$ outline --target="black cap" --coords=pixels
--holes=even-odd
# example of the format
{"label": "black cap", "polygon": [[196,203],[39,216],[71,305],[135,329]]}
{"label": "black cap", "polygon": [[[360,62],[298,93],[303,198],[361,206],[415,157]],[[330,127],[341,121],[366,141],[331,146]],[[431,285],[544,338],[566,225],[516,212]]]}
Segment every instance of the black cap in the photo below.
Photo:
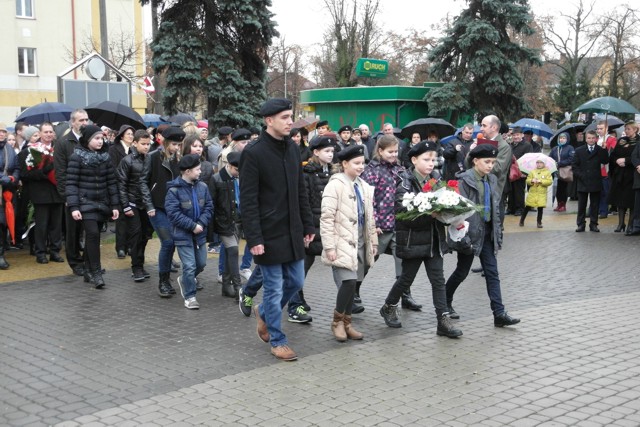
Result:
{"label": "black cap", "polygon": [[312,139],[309,144],[309,148],[312,150],[318,149],[322,149],[328,147],[335,147],[336,143],[335,137],[329,136],[325,135],[321,136],[317,136]]}
{"label": "black cap", "polygon": [[409,150],[407,154],[409,158],[416,157],[428,151],[437,151],[437,146],[435,142],[426,140],[420,142],[416,144]]}
{"label": "black cap", "polygon": [[230,134],[234,131],[233,130],[231,127],[227,126],[222,126],[224,127],[219,128],[218,133],[220,136],[225,136]]}
{"label": "black cap", "polygon": [[89,124],[81,128],[81,137],[79,141],[82,146],[87,147],[89,142],[97,134],[103,135],[103,132],[101,128],[95,125]]}
{"label": "black cap", "polygon": [[239,166],[239,162],[241,155],[241,153],[236,151],[232,151],[227,154],[227,162],[231,165],[237,167]]}
{"label": "black cap", "polygon": [[324,121],[319,121],[316,126],[316,128],[319,128],[324,126],[328,126],[329,124],[327,120],[322,120]]}
{"label": "black cap", "polygon": [[365,149],[364,145],[350,145],[337,153],[337,158],[341,161],[348,161],[354,158],[366,155],[365,154],[364,149]]}
{"label": "black cap", "polygon": [[180,142],[184,139],[186,135],[184,131],[179,127],[173,126],[166,128],[162,133],[163,138],[166,140],[171,141],[175,141]]}
{"label": "black cap", "polygon": [[498,150],[490,144],[480,144],[482,145],[477,145],[474,149],[470,151],[468,155],[470,159],[477,158],[497,158]]}
{"label": "black cap", "polygon": [[249,130],[242,128],[235,130],[232,134],[232,140],[235,141],[249,140],[250,139],[252,134]]}
{"label": "black cap", "polygon": [[183,171],[189,169],[191,169],[199,165],[200,165],[200,159],[198,155],[196,154],[191,154],[183,156],[180,160],[179,165],[180,170]]}
{"label": "black cap", "polygon": [[341,132],[347,131],[352,132],[353,130],[353,128],[352,127],[348,125],[344,125],[339,129],[338,133],[343,133]]}
{"label": "black cap", "polygon": [[273,98],[267,100],[260,109],[259,114],[263,117],[267,117],[275,115],[283,111],[293,109],[291,101],[287,99],[281,98]]}

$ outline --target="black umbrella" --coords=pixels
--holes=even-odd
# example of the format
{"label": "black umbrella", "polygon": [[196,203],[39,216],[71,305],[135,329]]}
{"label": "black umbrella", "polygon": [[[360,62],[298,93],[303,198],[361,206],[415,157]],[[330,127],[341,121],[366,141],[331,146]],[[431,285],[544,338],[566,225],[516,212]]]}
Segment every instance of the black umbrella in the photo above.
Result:
{"label": "black umbrella", "polygon": [[40,124],[46,122],[57,122],[68,121],[73,110],[73,108],[65,104],[56,102],[44,102],[30,107],[25,110],[16,118],[15,122],[24,122],[28,124]]}
{"label": "black umbrella", "polygon": [[163,117],[160,118],[164,120],[175,123],[181,126],[185,123],[188,122],[192,122],[197,125],[197,120],[192,116],[190,114],[184,113],[178,113],[176,114],[171,116],[167,118]]}
{"label": "black umbrella", "polygon": [[[625,122],[618,118],[614,116],[607,116],[606,121],[608,130],[613,130],[618,128],[624,126]],[[597,119],[597,118],[585,127],[584,132],[591,130],[596,130],[597,124],[600,121],[604,121],[604,119]]]}
{"label": "black umbrella", "polygon": [[429,133],[433,131],[437,133],[439,140],[449,135],[453,135],[456,129],[451,123],[439,118],[423,118],[412,121],[402,128],[401,136],[407,138],[411,138],[412,134],[417,132],[421,134],[421,139],[426,139]]}
{"label": "black umbrella", "polygon": [[89,105],[85,109],[90,119],[98,125],[108,127],[117,130],[123,125],[127,125],[131,126],[135,129],[146,129],[146,126],[141,116],[129,106],[111,101],[103,101]]}
{"label": "black umbrella", "polygon": [[586,124],[582,123],[574,123],[566,125],[554,133],[550,140],[550,147],[554,147],[557,146],[557,140],[558,136],[562,133],[568,133],[570,137],[569,142],[572,146],[576,147],[578,146],[576,134],[578,132],[582,132],[586,129]]}

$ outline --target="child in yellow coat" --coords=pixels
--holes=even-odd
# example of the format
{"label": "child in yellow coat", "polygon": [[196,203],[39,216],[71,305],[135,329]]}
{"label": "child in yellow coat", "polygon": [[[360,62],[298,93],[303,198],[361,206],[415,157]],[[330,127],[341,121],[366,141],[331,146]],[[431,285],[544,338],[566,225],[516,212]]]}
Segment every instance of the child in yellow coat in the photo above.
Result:
{"label": "child in yellow coat", "polygon": [[547,188],[552,184],[553,180],[552,175],[550,171],[542,160],[538,160],[536,163],[536,169],[529,174],[526,181],[527,185],[530,186],[525,203],[527,208],[524,209],[520,219],[520,227],[524,226],[524,222],[528,212],[528,207],[532,207],[537,208],[537,228],[542,228],[542,222],[543,210],[546,206],[547,202]]}

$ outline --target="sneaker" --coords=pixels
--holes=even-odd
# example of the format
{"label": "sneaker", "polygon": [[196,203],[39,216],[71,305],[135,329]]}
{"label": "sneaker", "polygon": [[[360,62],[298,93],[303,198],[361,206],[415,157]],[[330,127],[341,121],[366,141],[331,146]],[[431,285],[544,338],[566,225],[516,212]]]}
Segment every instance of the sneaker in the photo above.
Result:
{"label": "sneaker", "polygon": [[289,322],[300,323],[308,323],[312,321],[312,317],[309,315],[307,313],[302,306],[298,306],[295,310],[295,311],[289,313],[288,316],[288,320]]}
{"label": "sneaker", "polygon": [[384,319],[385,322],[388,327],[397,328],[401,328],[402,326],[399,316],[398,310],[398,306],[396,304],[395,306],[387,304],[384,304],[380,310],[380,314]]}
{"label": "sneaker", "polygon": [[218,283],[221,284],[223,283],[223,279],[222,274],[219,274],[217,280]]}
{"label": "sneaker", "polygon": [[289,346],[285,345],[280,345],[282,346],[271,347],[271,352],[277,359],[285,361],[293,361],[297,359],[297,355]]}
{"label": "sneaker", "polygon": [[143,274],[145,279],[147,279],[151,277],[151,274],[148,272],[143,268],[142,269],[142,274]]}
{"label": "sneaker", "polygon": [[135,269],[132,273],[133,280],[136,282],[141,282],[145,280],[145,277],[142,270],[140,269]]}
{"label": "sneaker", "polygon": [[242,314],[247,317],[250,317],[252,309],[253,303],[253,298],[245,295],[242,286],[239,290],[239,308]]}
{"label": "sneaker", "polygon": [[249,280],[250,276],[251,278],[252,270],[248,268],[246,269],[242,269],[240,270],[240,274],[245,280]]}
{"label": "sneaker", "polygon": [[198,278],[195,278],[196,290],[199,291],[200,291],[204,289],[204,286],[199,282]]}
{"label": "sneaker", "polygon": [[196,309],[196,310],[200,308],[200,306],[195,297],[188,298],[190,299],[185,300],[184,304],[187,309]]}
{"label": "sneaker", "polygon": [[220,252],[220,247],[218,246],[212,246],[214,247],[210,247],[207,252],[210,254],[219,254]]}

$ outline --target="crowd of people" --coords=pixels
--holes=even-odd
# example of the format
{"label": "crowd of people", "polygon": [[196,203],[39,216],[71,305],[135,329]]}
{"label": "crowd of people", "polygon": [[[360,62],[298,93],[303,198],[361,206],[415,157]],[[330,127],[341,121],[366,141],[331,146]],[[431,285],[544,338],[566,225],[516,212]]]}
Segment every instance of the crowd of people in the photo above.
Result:
{"label": "crowd of people", "polygon": [[[599,232],[598,219],[616,210],[620,220],[615,232],[640,235],[640,147],[637,123],[628,122],[620,139],[609,137],[605,121],[573,142],[569,134],[560,134],[550,154],[564,174],[552,173],[541,160],[530,173],[513,176],[510,172],[518,157],[543,149],[528,131],[503,126],[497,116],[486,116],[481,123],[482,139],[474,139],[474,126],[466,123],[454,139],[443,146],[435,132],[424,135],[416,131],[407,142],[395,137],[392,123],[385,123],[380,136],[374,139],[367,125],[343,126],[333,133],[327,121],[318,122],[312,139],[306,129],[292,129],[293,107],[287,99],[268,99],[262,107],[263,130],[221,127],[214,138],[191,121],[179,126],[167,124],[141,131],[125,124],[114,132],[91,123],[85,110],[72,112],[67,133],[57,138],[53,123],[41,123],[39,127],[17,123],[13,135],[0,123],[0,183],[2,189],[0,269],[10,268],[5,252],[9,247],[22,248],[24,235],[37,263],[64,262],[62,247],[71,271],[99,290],[105,287],[100,250],[100,234],[107,222],[114,221],[117,257],[130,256],[132,281],[143,282],[151,277],[145,262],[147,244],[155,230],[160,245],[157,264],[159,297],[168,298],[177,293],[170,275],[182,268],[176,282],[187,309],[200,309],[196,293],[203,288],[207,253],[219,253],[218,278],[223,296],[235,298],[244,316],[256,315],[258,336],[279,360],[297,359],[281,327],[283,309],[290,323],[312,322],[303,290],[305,279],[317,257],[330,268],[337,290],[331,329],[336,341],[363,340],[351,317],[363,311],[361,288],[379,256],[386,254],[394,258],[396,279],[379,311],[385,323],[394,329],[402,326],[399,308],[421,310],[410,289],[423,263],[431,286],[438,335],[455,338],[463,334],[453,321],[461,317],[453,307],[453,295],[469,274],[475,256],[480,259],[496,327],[513,326],[521,321],[508,314],[503,303],[496,254],[501,245],[505,214],[518,215],[523,227],[529,209],[537,209],[537,225],[540,229],[549,186],[555,184],[555,211],[565,212],[568,198],[578,199],[577,232],[585,231],[588,201],[591,232]],[[402,199],[409,193],[421,193],[429,180],[458,180],[460,193],[481,208],[469,218],[469,231],[462,244],[451,240],[445,224],[428,215],[410,220],[397,218],[407,209]],[[446,279],[442,256],[454,250],[457,256],[456,268]],[[253,302],[260,289],[264,292],[261,305]],[[173,260],[177,250],[180,263]]]}

